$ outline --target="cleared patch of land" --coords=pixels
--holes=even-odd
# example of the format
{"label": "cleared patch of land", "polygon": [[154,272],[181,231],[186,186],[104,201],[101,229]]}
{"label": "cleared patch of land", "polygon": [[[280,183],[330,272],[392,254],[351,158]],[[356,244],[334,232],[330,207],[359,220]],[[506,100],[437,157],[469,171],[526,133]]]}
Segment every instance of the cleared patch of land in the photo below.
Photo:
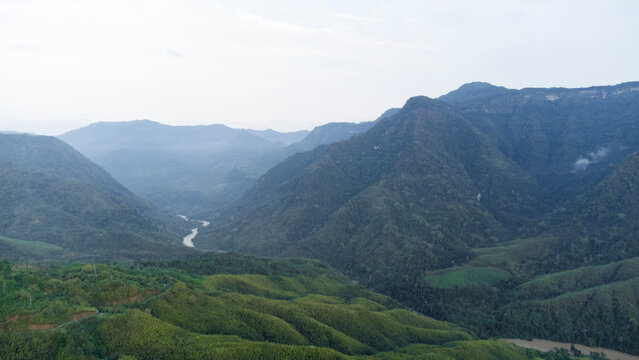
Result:
{"label": "cleared patch of land", "polygon": [[[500,341],[527,348],[529,348],[545,352],[553,350],[555,348],[562,348],[570,350],[572,344],[538,339],[534,339],[530,341],[521,339],[499,339]],[[604,348],[594,347],[590,347],[579,344],[574,344],[574,347],[586,355],[590,354],[592,352],[597,352],[605,354],[608,359],[615,360],[639,360],[639,356],[632,355]]]}

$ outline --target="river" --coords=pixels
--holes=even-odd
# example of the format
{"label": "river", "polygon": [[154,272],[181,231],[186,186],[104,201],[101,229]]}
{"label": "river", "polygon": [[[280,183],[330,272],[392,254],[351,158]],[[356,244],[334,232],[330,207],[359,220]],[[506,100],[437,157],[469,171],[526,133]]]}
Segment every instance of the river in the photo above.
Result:
{"label": "river", "polygon": [[[531,341],[519,339],[498,339],[501,341],[523,347],[530,348],[544,352],[548,352],[555,348],[564,348],[570,350],[571,346],[571,343],[556,342],[547,340],[535,339]],[[596,347],[590,347],[578,344],[574,344],[576,349],[580,350],[584,355],[588,355],[592,352],[604,353],[609,360],[639,360],[639,356],[632,355],[609,349]]]}
{"label": "river", "polygon": [[[193,240],[197,235],[199,230],[199,226],[195,228],[191,229],[191,233],[183,238],[183,244],[188,247],[194,247]],[[210,222],[202,220],[198,220],[202,225],[202,227],[207,227],[210,223]],[[179,217],[185,220],[185,221],[189,221],[187,217],[183,215],[176,215]]]}

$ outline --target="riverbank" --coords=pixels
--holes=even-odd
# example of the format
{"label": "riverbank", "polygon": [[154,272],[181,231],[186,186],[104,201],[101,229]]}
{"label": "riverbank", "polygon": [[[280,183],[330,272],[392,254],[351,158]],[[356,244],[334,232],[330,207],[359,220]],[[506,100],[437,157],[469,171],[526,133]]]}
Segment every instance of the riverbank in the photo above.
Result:
{"label": "riverbank", "polygon": [[[555,348],[561,348],[569,350],[571,349],[571,343],[565,343],[539,339],[534,339],[531,341],[520,339],[499,339],[500,341],[516,345],[521,347],[535,349],[544,352],[552,351]],[[592,352],[597,352],[605,354],[608,359],[613,360],[639,360],[639,356],[632,355],[609,349],[596,347],[590,347],[578,344],[574,344],[574,347],[580,351],[585,355],[588,355]]]}

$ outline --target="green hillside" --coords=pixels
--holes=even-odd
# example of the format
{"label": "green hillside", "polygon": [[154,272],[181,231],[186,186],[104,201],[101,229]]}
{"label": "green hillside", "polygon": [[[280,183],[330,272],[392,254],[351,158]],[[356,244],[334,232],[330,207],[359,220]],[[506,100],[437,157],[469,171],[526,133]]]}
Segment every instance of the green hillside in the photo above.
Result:
{"label": "green hillside", "polygon": [[95,264],[53,265],[42,267],[28,267],[4,262],[0,263],[3,286],[0,309],[0,359],[72,358],[163,359],[191,359],[210,358],[233,359],[349,359],[368,358],[391,359],[531,359],[541,355],[532,351],[525,351],[494,340],[477,340],[475,336],[453,325],[421,316],[401,307],[396,301],[355,284],[319,262],[308,260],[277,260],[229,254],[208,254],[189,261],[141,262],[133,270],[117,265]]}
{"label": "green hillside", "polygon": [[[524,338],[543,338],[608,347],[635,354],[639,353],[638,323],[639,305],[637,294],[639,275],[637,244],[637,204],[639,184],[639,151],[632,154],[608,176],[589,192],[577,197],[549,215],[540,227],[546,230],[539,236],[516,240],[493,247],[475,249],[476,256],[462,268],[457,267],[426,274],[415,286],[419,291],[396,289],[388,293],[409,302],[422,312],[472,328],[480,334]],[[504,278],[490,282],[485,272],[501,271],[511,275]],[[463,272],[473,270],[473,278],[463,277]]]}
{"label": "green hillside", "polygon": [[2,253],[4,258],[16,259],[22,261],[40,261],[48,258],[61,256],[64,249],[59,246],[42,242],[32,241],[27,241],[14,239],[3,236],[0,236],[0,253]]}
{"label": "green hillside", "polygon": [[[188,232],[188,224],[182,220],[172,217],[153,208],[144,201],[136,197],[114,180],[108,174],[61,141],[51,137],[20,135],[0,135],[0,218],[0,235],[5,237],[0,244],[6,251],[0,252],[0,258],[21,259],[26,261],[96,257],[104,259],[111,258],[138,258],[185,254],[190,253],[180,245],[180,237]],[[43,243],[55,245],[47,247]]]}

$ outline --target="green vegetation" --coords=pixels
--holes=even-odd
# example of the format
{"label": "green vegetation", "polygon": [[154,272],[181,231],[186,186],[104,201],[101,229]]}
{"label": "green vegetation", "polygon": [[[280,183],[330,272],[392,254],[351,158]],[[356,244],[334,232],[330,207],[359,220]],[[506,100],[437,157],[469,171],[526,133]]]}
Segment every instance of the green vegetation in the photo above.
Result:
{"label": "green vegetation", "polygon": [[589,193],[576,198],[548,216],[541,226],[547,230],[538,236],[509,242],[499,246],[475,250],[478,255],[468,263],[473,266],[494,267],[509,271],[514,276],[488,287],[477,281],[458,288],[438,289],[435,284],[427,280],[408,296],[406,291],[402,289],[389,293],[395,297],[407,301],[424,313],[468,327],[483,335],[525,338],[540,338],[612,348],[635,354],[639,353],[639,334],[638,330],[639,306],[636,290],[639,283],[639,245],[637,241],[639,197],[639,151],[630,155],[624,162]]}
{"label": "green vegetation", "polygon": [[[418,315],[400,307],[397,302],[353,283],[335,271],[316,261],[298,260],[278,260],[231,254],[205,254],[191,261],[144,261],[130,267],[105,264],[85,264],[37,266],[0,263],[1,281],[5,284],[0,302],[0,359],[74,358],[197,359],[204,358],[237,359],[353,359],[369,357],[384,359],[531,359],[539,356],[497,341],[480,341],[469,333],[453,325]],[[276,268],[283,268],[286,275],[278,274]],[[261,269],[256,273],[251,273],[250,269]]]}
{"label": "green vegetation", "polygon": [[9,258],[25,260],[43,260],[52,257],[59,257],[64,249],[59,246],[41,242],[33,241],[26,241],[14,239],[3,236],[0,235],[0,253],[5,254],[2,256]]}
{"label": "green vegetation", "polygon": [[424,279],[428,284],[434,287],[448,289],[456,287],[464,287],[471,284],[488,285],[492,285],[502,280],[508,279],[512,276],[509,272],[502,269],[494,268],[483,268],[474,266],[472,267],[442,271],[425,276]]}

